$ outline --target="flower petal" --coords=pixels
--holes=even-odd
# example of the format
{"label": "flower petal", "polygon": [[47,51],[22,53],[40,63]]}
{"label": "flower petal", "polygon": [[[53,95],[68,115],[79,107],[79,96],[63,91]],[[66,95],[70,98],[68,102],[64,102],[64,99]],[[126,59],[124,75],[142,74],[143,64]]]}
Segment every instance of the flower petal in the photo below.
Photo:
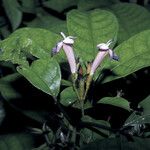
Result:
{"label": "flower petal", "polygon": [[52,55],[53,55],[59,52],[63,45],[63,44],[62,40],[60,43],[59,41],[56,45],[52,50]]}
{"label": "flower petal", "polygon": [[114,53],[115,52],[111,49],[108,50],[110,58],[115,60],[118,61],[119,59],[119,57]]}
{"label": "flower petal", "polygon": [[69,37],[66,37],[63,41],[63,43],[68,44],[72,44],[70,45],[74,44],[74,40]]}

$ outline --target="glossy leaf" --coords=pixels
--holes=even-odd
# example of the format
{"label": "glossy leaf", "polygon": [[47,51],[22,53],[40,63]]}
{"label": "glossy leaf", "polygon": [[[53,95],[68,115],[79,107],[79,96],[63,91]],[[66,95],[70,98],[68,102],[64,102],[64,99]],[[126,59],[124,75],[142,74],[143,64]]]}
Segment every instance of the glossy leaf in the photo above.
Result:
{"label": "glossy leaf", "polygon": [[78,0],[50,0],[43,2],[43,5],[46,7],[50,8],[59,12],[61,12],[65,9],[69,7],[74,6],[77,4]]}
{"label": "glossy leaf", "polygon": [[1,135],[0,138],[0,149],[3,150],[28,150],[33,148],[34,146],[34,142],[32,136],[29,135],[25,133],[19,133],[17,134],[11,134]]}
{"label": "glossy leaf", "polygon": [[55,97],[58,95],[60,86],[61,79],[61,75],[60,70],[58,63],[54,60],[49,58],[45,59],[40,59],[33,62],[30,67],[24,67],[26,66],[18,67],[17,69],[20,74],[21,74],[31,83],[37,88],[41,90],[46,93]]}
{"label": "glossy leaf", "polygon": [[105,97],[101,99],[96,103],[101,104],[103,104],[110,105],[122,108],[129,111],[131,110],[130,107],[129,103],[126,99],[119,97]]}
{"label": "glossy leaf", "polygon": [[102,0],[80,0],[78,4],[78,9],[81,10],[91,10],[97,8],[106,7],[116,3],[120,1],[116,0],[104,0],[106,1]]}
{"label": "glossy leaf", "polygon": [[144,7],[134,4],[124,3],[119,3],[121,4],[117,4],[110,7],[112,11],[116,16],[118,20],[119,24],[118,42],[119,43],[120,43],[126,40],[132,36],[144,30],[149,29],[150,29],[150,15],[149,11],[144,8]]}
{"label": "glossy leaf", "polygon": [[3,1],[3,5],[6,13],[11,23],[12,29],[15,30],[20,24],[22,20],[22,13],[20,9],[18,8],[20,7],[18,1],[16,0],[11,1],[13,0],[3,0],[2,3]]}
{"label": "glossy leaf", "polygon": [[26,65],[28,64],[27,57],[31,59],[35,59],[31,57],[34,56],[38,58],[44,58],[49,56],[50,58],[51,50],[58,41],[59,41],[60,37],[53,33],[47,30],[36,28],[23,28],[21,29],[20,29],[11,34],[8,38],[0,42],[0,50],[1,48],[0,55],[0,60],[9,61],[13,62],[11,63]]}
{"label": "glossy leaf", "polygon": [[[85,61],[91,61],[96,55],[98,51],[96,47],[97,44],[101,43],[106,42],[111,39],[116,39],[117,34],[118,30],[118,23],[116,17],[111,13],[107,11],[98,9],[93,11],[87,12],[86,13],[81,11],[75,10],[72,11],[68,13],[67,18],[67,23],[69,35],[71,35],[77,37],[76,41],[74,45],[75,50],[78,56],[84,60]],[[115,44],[115,43],[116,42],[112,43]]]}
{"label": "glossy leaf", "polygon": [[60,97],[60,103],[64,105],[64,106],[68,106],[72,104],[76,101],[78,100],[77,96],[72,87],[69,87],[65,89],[61,92]]}
{"label": "glossy leaf", "polygon": [[116,61],[112,61],[108,60],[103,64],[104,66],[103,70],[104,69],[110,69],[110,71],[115,75],[106,76],[106,77],[103,81],[103,83],[109,82],[116,79],[127,76],[128,75],[132,73],[145,67],[150,66],[150,54],[149,56],[150,48],[150,30],[146,30],[132,37],[128,40],[124,42],[117,47],[116,46],[115,51],[119,57],[120,58],[118,62]]}

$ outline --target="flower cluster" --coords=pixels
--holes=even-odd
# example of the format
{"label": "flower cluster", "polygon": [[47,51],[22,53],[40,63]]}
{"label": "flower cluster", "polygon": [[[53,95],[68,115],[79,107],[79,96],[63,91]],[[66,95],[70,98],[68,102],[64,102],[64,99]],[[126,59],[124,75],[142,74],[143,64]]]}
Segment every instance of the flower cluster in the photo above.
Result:
{"label": "flower cluster", "polygon": [[[57,43],[55,47],[53,48],[52,53],[54,54],[58,53],[63,47],[63,49],[67,57],[69,64],[72,75],[73,74],[77,73],[77,65],[74,54],[73,47],[75,37],[71,36],[67,36],[67,38],[63,32],[61,32],[61,34],[63,38],[63,40]],[[111,60],[112,59],[117,60],[118,62],[119,58],[118,57],[110,47],[111,43],[112,45],[112,40],[110,40],[106,43],[101,43],[97,45],[97,47],[99,50],[99,51],[96,57],[91,65],[90,70],[91,71],[88,71],[90,76],[93,76],[96,70],[101,63],[102,61],[105,57],[105,56],[109,54]]]}

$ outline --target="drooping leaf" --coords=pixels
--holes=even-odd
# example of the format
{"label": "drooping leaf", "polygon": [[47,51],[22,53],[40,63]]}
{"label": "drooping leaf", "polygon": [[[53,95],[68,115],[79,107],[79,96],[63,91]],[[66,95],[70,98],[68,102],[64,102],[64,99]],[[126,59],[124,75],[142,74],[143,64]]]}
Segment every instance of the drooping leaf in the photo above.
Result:
{"label": "drooping leaf", "polygon": [[65,9],[69,7],[74,6],[77,4],[78,0],[50,0],[43,2],[43,5],[46,7],[50,8],[59,12],[61,12]]}
{"label": "drooping leaf", "polygon": [[38,58],[44,58],[48,56],[50,57],[51,51],[52,49],[58,41],[59,41],[60,37],[54,33],[51,32],[47,30],[36,28],[24,28],[20,29],[11,34],[8,38],[2,41],[0,41],[0,50],[1,48],[0,55],[0,60],[9,61],[16,64],[26,65],[28,64],[27,57],[31,59],[33,59],[32,56],[34,56]]}
{"label": "drooping leaf", "polygon": [[3,1],[3,5],[6,13],[11,23],[12,29],[14,30],[20,25],[22,18],[22,12],[21,12],[19,4],[17,0],[12,0],[14,1],[10,0],[3,0],[2,3]]}
{"label": "drooping leaf", "polygon": [[60,86],[61,78],[60,68],[57,62],[53,59],[48,58],[46,59],[40,59],[33,62],[30,67],[28,66],[22,66],[17,68],[18,72],[24,76],[27,80],[37,88],[41,90],[46,93],[55,97],[58,95]]}
{"label": "drooping leaf", "polygon": [[116,0],[80,0],[78,4],[78,9],[81,10],[93,10],[91,9],[106,7],[116,3],[120,1]]}
{"label": "drooping leaf", "polygon": [[[67,23],[69,35],[72,35],[77,37],[74,47],[77,54],[77,55],[85,61],[91,61],[96,55],[98,51],[96,47],[97,44],[106,42],[111,39],[113,39],[115,40],[117,35],[118,29],[118,23],[116,17],[111,13],[107,11],[98,9],[90,12],[84,12],[76,10],[74,10],[68,13],[67,18]],[[116,42],[112,43],[115,44],[115,43]]]}
{"label": "drooping leaf", "polygon": [[114,5],[109,8],[112,10],[112,11],[116,16],[118,20],[119,24],[118,42],[119,43],[121,43],[129,38],[134,35],[138,33],[147,29],[150,29],[150,14],[148,10],[147,11],[144,7],[134,4],[124,3],[121,3]]}
{"label": "drooping leaf", "polygon": [[65,89],[61,92],[60,97],[60,103],[64,105],[64,106],[68,106],[72,104],[76,101],[78,100],[77,96],[72,87],[69,87]]}
{"label": "drooping leaf", "polygon": [[21,95],[15,90],[11,84],[13,82],[19,78],[21,76],[17,73],[13,73],[15,74],[11,74],[4,77],[0,78],[0,92],[4,98],[4,99],[8,100],[21,97]]}
{"label": "drooping leaf", "polygon": [[31,135],[24,133],[19,133],[15,134],[11,134],[1,135],[0,138],[0,149],[3,150],[28,150],[33,148],[34,146],[34,141]]}
{"label": "drooping leaf", "polygon": [[103,104],[110,105],[122,108],[129,111],[131,110],[129,104],[129,103],[126,99],[119,97],[105,97],[101,99],[96,103]]}
{"label": "drooping leaf", "polygon": [[149,56],[150,50],[150,30],[146,30],[132,37],[128,40],[124,42],[117,47],[116,47],[115,51],[119,57],[120,58],[118,62],[116,61],[112,61],[108,60],[102,65],[104,65],[104,69],[108,69],[115,75],[106,76],[106,77],[103,81],[103,83],[109,82],[116,79],[127,76],[128,75],[132,73],[145,67],[150,66],[150,54]]}

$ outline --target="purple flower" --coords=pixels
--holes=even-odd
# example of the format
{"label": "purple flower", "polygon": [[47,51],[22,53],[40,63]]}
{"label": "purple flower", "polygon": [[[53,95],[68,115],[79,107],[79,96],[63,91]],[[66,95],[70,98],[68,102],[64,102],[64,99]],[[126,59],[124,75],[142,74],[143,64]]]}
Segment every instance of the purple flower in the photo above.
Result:
{"label": "purple flower", "polygon": [[91,77],[95,72],[97,68],[101,63],[103,59],[104,59],[107,54],[109,54],[110,58],[118,61],[119,59],[117,55],[115,54],[113,50],[109,48],[109,47],[112,42],[112,40],[110,40],[106,43],[101,43],[97,45],[97,47],[99,50],[99,51],[95,59],[92,64],[90,72]]}
{"label": "purple flower", "polygon": [[57,53],[63,48],[64,51],[67,57],[69,63],[70,69],[72,74],[76,73],[77,69],[77,67],[75,58],[74,54],[73,49],[72,45],[73,47],[75,37],[71,36],[67,36],[67,38],[63,32],[61,32],[61,34],[63,38],[64,39],[56,44],[56,45],[52,50],[52,54],[56,54]]}

